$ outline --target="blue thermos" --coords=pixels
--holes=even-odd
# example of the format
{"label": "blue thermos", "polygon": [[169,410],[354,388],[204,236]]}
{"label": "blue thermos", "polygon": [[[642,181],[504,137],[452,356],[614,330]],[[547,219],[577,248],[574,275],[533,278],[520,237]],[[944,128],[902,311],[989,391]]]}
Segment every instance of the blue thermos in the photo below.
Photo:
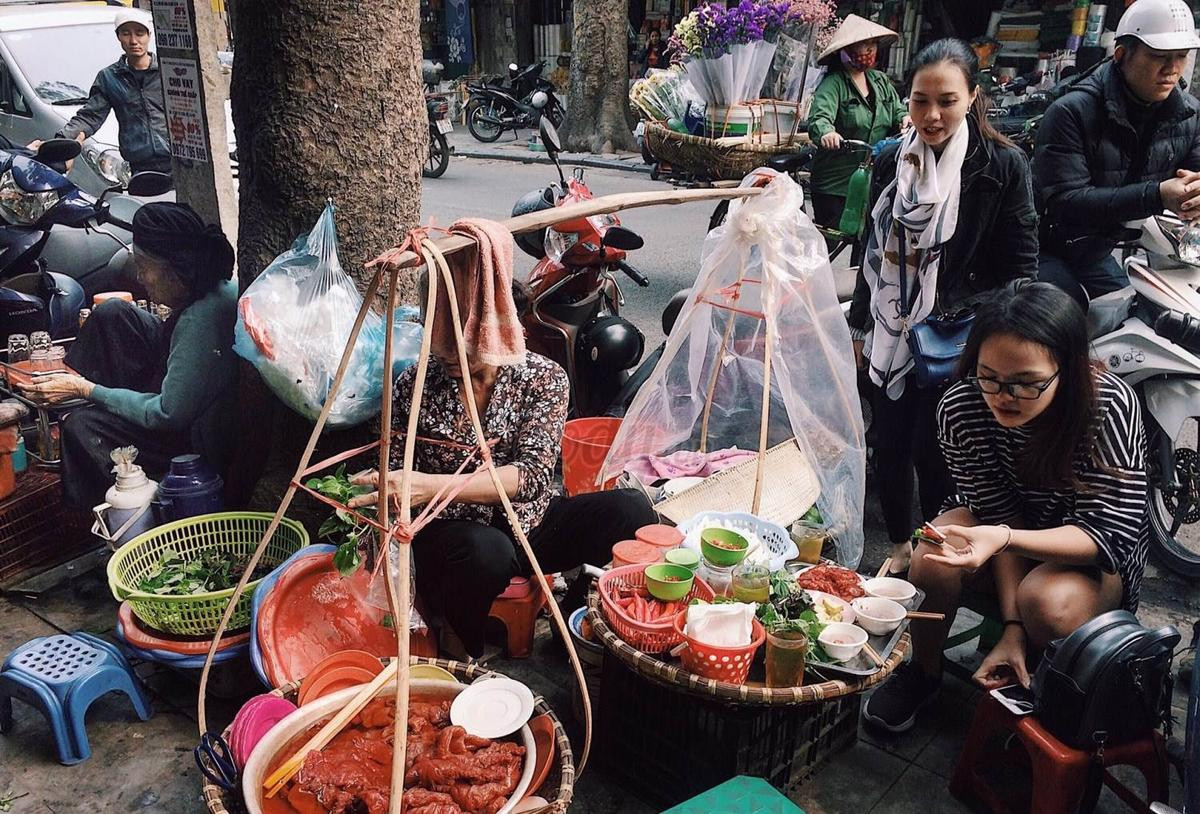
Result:
{"label": "blue thermos", "polygon": [[173,457],[169,472],[163,477],[158,488],[156,502],[160,524],[190,517],[222,511],[224,507],[223,494],[223,480],[196,453]]}

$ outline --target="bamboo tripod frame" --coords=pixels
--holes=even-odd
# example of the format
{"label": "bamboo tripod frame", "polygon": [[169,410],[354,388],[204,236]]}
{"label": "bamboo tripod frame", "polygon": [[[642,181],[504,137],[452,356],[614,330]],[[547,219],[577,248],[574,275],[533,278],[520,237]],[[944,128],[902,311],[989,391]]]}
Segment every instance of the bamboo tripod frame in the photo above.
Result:
{"label": "bamboo tripod frame", "polygon": [[[396,714],[390,814],[400,814],[405,757],[409,675],[410,563],[411,484],[417,423],[430,351],[431,330],[439,276],[446,286],[462,374],[468,376],[469,366],[454,286],[445,255],[475,245],[470,238],[456,234],[433,241],[422,228],[414,230],[400,246],[387,251],[366,266],[374,271],[344,349],[326,401],[319,414],[286,492],[239,580],[207,652],[198,691],[198,728],[201,735],[209,731],[206,713],[206,690],[216,650],[253,572],[296,495],[339,392],[365,319],[387,274],[387,309],[381,425],[377,519],[388,595],[398,642],[395,682]],[[426,317],[409,415],[400,488],[401,502],[398,524],[391,523],[387,477],[391,438],[393,335],[398,276],[424,267],[430,270]],[[618,194],[519,216],[502,223],[515,234],[532,232],[569,220],[648,206],[741,198],[761,193],[755,188],[681,190]],[[548,592],[542,568],[534,554],[496,471],[473,398],[465,399],[484,466],[488,470],[510,524],[535,573],[539,589]],[[568,627],[552,597],[547,596],[552,618],[561,633],[583,697],[585,732],[577,776],[582,774],[590,752],[592,725],[590,698]],[[390,546],[399,537],[397,572],[394,580],[390,568]]]}

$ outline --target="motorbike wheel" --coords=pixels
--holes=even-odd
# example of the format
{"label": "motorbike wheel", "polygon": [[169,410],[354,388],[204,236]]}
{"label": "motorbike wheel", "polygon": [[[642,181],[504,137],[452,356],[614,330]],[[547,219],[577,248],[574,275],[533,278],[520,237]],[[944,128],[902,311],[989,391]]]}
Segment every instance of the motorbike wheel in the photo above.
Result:
{"label": "motorbike wheel", "polygon": [[[1152,545],[1159,559],[1172,571],[1189,578],[1200,577],[1200,454],[1197,450],[1197,436],[1200,431],[1200,416],[1186,421],[1178,437],[1171,440],[1159,427],[1148,427],[1149,441],[1150,482],[1149,507]],[[1163,468],[1159,460],[1171,468],[1168,472],[1158,471]]]}
{"label": "motorbike wheel", "polygon": [[450,149],[445,136],[435,130],[431,130],[430,135],[431,139],[427,161],[422,170],[422,176],[429,178],[439,178],[445,173],[449,163]]}
{"label": "motorbike wheel", "polygon": [[478,99],[473,99],[468,102],[466,109],[467,126],[473,137],[482,142],[489,143],[497,141],[500,137],[503,131],[501,127],[480,120],[484,115],[499,119],[499,111],[495,110],[494,103]]}

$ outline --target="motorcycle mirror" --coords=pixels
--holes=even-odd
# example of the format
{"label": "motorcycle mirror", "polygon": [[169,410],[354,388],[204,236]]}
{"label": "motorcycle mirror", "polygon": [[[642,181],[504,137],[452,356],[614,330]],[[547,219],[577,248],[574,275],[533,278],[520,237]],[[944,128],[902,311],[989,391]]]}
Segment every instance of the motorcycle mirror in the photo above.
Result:
{"label": "motorcycle mirror", "polygon": [[80,155],[82,148],[80,143],[74,139],[57,138],[44,141],[39,147],[35,155],[36,160],[44,164],[50,164],[61,163],[72,160]]}
{"label": "motorcycle mirror", "polygon": [[561,152],[561,140],[555,127],[546,116],[541,116],[539,124],[539,131],[541,140],[548,153],[554,156]]}
{"label": "motorcycle mirror", "polygon": [[640,249],[644,244],[644,240],[638,235],[629,229],[619,226],[611,226],[605,232],[601,240],[603,246],[629,251]]}
{"label": "motorcycle mirror", "polygon": [[145,171],[135,174],[131,179],[127,188],[128,194],[138,197],[152,197],[164,194],[172,189],[172,177],[165,173]]}

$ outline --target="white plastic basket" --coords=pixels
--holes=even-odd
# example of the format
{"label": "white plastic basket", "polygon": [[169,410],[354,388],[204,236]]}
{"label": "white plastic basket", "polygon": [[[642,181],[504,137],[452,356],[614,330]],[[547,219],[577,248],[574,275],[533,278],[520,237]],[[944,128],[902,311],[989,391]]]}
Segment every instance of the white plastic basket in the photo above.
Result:
{"label": "white plastic basket", "polygon": [[799,553],[796,545],[784,528],[745,512],[729,512],[707,511],[697,514],[677,528],[685,537],[684,546],[700,552],[700,534],[708,528],[719,527],[734,531],[747,538],[750,544],[750,552],[746,558],[753,560],[764,556],[756,553],[760,548],[767,552],[765,563],[771,571],[780,570],[787,561],[797,558]]}

